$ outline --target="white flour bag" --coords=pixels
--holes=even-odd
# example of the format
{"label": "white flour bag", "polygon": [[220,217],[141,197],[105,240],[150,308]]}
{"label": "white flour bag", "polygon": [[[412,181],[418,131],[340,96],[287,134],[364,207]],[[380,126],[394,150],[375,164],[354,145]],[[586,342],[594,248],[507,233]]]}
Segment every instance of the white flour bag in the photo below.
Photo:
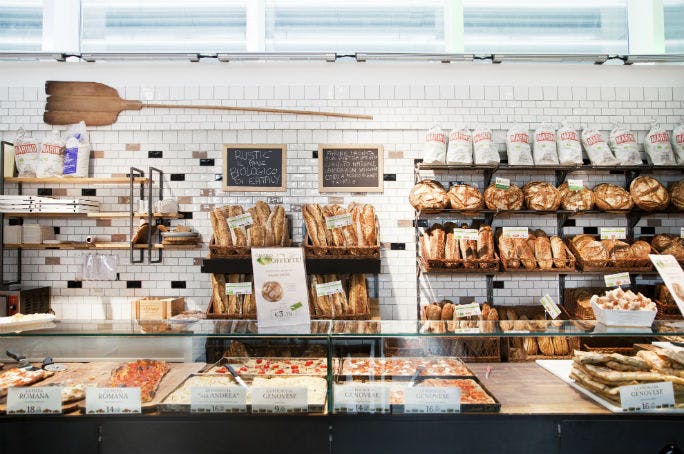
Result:
{"label": "white flour bag", "polygon": [[496,148],[493,144],[491,130],[479,127],[473,131],[473,152],[475,165],[487,165],[498,164],[500,161],[500,157]]}
{"label": "white flour bag", "polygon": [[566,165],[579,164],[583,164],[582,153],[582,149],[579,135],[575,129],[571,128],[564,123],[558,130],[556,134],[559,159],[560,164]]}
{"label": "white flour bag", "polygon": [[17,133],[17,136],[14,142],[15,158],[16,165],[19,177],[34,177],[36,173],[38,161],[39,149],[39,141],[32,137],[28,136],[24,129],[20,128]]}
{"label": "white flour bag", "polygon": [[64,142],[60,136],[55,130],[43,139],[39,156],[36,176],[40,178],[52,177],[57,176],[61,176],[63,172],[64,154]]}
{"label": "white flour bag", "polygon": [[530,137],[529,132],[525,127],[518,125],[513,125],[508,131],[506,137],[507,152],[509,165],[533,165],[534,163],[532,157],[530,145]]}
{"label": "white flour bag", "polygon": [[654,124],[646,136],[644,142],[644,146],[646,153],[650,158],[653,165],[674,165],[676,164],[673,150],[670,141],[670,137],[667,131],[660,126]]}
{"label": "white flour bag", "polygon": [[472,164],[473,160],[473,154],[472,137],[470,131],[464,126],[452,130],[449,135],[446,159],[447,164]]}
{"label": "white flour bag", "polygon": [[684,164],[684,124],[680,124],[674,128],[672,135],[672,145],[674,150],[676,154],[677,164]]}
{"label": "white flour bag", "polygon": [[90,145],[85,123],[83,121],[78,124],[71,126],[65,136],[65,144],[63,174],[66,177],[87,177],[90,155]]}
{"label": "white flour bag", "polygon": [[551,165],[559,163],[556,140],[556,133],[554,128],[550,125],[546,124],[542,124],[535,130],[533,138],[533,153],[534,163],[538,165]]}
{"label": "white flour bag", "polygon": [[641,165],[642,163],[635,134],[623,127],[617,126],[610,132],[609,139],[610,148],[621,165]]}
{"label": "white flour bag", "polygon": [[582,130],[581,137],[581,141],[590,160],[592,165],[618,165],[619,163],[610,150],[599,130],[592,128],[586,128]]}
{"label": "white flour bag", "polygon": [[447,142],[447,135],[437,126],[435,126],[426,132],[423,156],[423,162],[427,164],[443,164],[446,162]]}

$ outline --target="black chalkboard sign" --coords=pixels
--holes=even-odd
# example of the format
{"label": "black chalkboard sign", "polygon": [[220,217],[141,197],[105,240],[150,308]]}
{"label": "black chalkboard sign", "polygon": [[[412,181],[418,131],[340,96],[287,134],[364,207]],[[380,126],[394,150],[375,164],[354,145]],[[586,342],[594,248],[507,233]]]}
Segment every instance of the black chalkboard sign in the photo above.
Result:
{"label": "black chalkboard sign", "polygon": [[282,192],[286,190],[286,170],[287,154],[286,145],[224,144],[223,161],[223,190],[228,192],[243,191],[261,191]]}
{"label": "black chalkboard sign", "polygon": [[383,145],[319,145],[318,155],[319,163],[319,192],[383,192]]}

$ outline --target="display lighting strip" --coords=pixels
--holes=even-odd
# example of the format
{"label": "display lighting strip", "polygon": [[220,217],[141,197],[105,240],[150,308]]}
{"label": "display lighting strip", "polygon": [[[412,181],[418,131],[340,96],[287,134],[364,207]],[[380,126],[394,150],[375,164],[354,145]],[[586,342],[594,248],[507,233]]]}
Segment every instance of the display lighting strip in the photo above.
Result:
{"label": "display lighting strip", "polygon": [[7,61],[42,60],[48,60],[65,61],[68,55],[60,53],[48,52],[0,52],[0,60]]}
{"label": "display lighting strip", "polygon": [[630,64],[651,63],[684,63],[684,54],[671,54],[667,55],[663,54],[656,55],[629,55],[625,56],[625,64],[630,65]]}
{"label": "display lighting strip", "polygon": [[335,53],[298,52],[250,52],[245,53],[219,53],[217,57],[219,61],[223,62],[240,61],[293,61],[297,60],[310,61],[318,61],[335,62],[339,56]]}
{"label": "display lighting strip", "polygon": [[556,63],[579,62],[589,62],[595,64],[603,64],[609,59],[609,55],[581,54],[494,54],[492,57],[492,63],[513,62],[552,62]]}
{"label": "display lighting strip", "polygon": [[81,59],[87,62],[104,61],[185,61],[198,62],[200,58],[200,54],[196,53],[84,53],[80,55]]}
{"label": "display lighting strip", "polygon": [[421,61],[449,63],[454,62],[464,62],[473,61],[476,57],[472,54],[452,54],[430,53],[374,53],[356,53],[354,56],[357,62],[376,61]]}

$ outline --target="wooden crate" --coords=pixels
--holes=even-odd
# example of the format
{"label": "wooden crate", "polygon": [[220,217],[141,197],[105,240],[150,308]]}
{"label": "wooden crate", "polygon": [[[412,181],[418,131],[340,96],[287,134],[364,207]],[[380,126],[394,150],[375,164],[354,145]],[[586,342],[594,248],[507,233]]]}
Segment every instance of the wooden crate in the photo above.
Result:
{"label": "wooden crate", "polygon": [[167,319],[184,311],[185,307],[185,297],[179,297],[175,298],[169,297],[145,297],[131,302],[131,318],[137,320],[158,320]]}

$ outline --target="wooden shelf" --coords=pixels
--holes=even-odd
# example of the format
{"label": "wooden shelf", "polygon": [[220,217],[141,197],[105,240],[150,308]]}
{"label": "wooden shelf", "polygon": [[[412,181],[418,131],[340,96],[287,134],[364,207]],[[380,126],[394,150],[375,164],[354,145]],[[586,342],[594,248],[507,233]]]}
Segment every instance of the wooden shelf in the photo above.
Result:
{"label": "wooden shelf", "polygon": [[[38,184],[86,184],[115,185],[130,184],[130,177],[49,177],[45,178],[29,177],[8,177],[3,180],[7,183]],[[134,183],[139,184],[149,183],[149,179],[145,177],[134,177]]]}
{"label": "wooden shelf", "polygon": [[[45,250],[128,250],[130,246],[128,242],[110,242],[88,243],[64,242],[66,243],[48,244],[27,243],[19,244],[14,243],[10,244],[6,243],[3,248],[7,249]],[[202,247],[202,243],[194,245],[172,245],[154,244],[153,249],[157,250],[161,249],[168,250],[194,250]],[[147,249],[147,244],[138,244],[134,245],[134,249]]]}
{"label": "wooden shelf", "polygon": [[[305,257],[306,274],[347,274],[351,273],[366,274],[379,274],[381,270],[381,260],[377,258],[339,258],[329,257],[317,258]],[[234,258],[206,258],[202,259],[201,272],[206,273],[229,274],[252,274],[252,266],[251,257],[236,257]]]}
{"label": "wooden shelf", "polygon": [[[9,218],[80,218],[103,219],[110,219],[127,218],[130,216],[129,212],[97,212],[75,213],[60,213],[38,212],[8,212],[3,215]],[[182,215],[178,214],[174,215],[166,215],[159,213],[154,213],[152,217],[159,219],[182,219]],[[147,213],[134,213],[134,218],[147,218]]]}

